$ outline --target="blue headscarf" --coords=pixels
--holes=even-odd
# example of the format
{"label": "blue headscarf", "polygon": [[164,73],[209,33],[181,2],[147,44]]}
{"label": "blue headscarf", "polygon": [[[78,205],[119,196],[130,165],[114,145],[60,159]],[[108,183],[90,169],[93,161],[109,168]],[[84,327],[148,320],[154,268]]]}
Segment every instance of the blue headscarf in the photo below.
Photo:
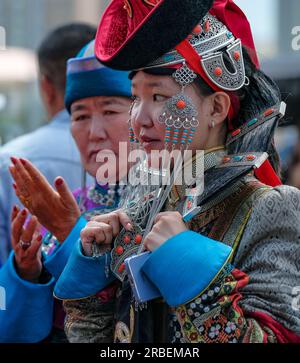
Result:
{"label": "blue headscarf", "polygon": [[67,64],[67,74],[65,100],[66,109],[70,112],[72,103],[78,100],[91,97],[104,96],[118,96],[131,97],[131,83],[128,72],[113,70],[101,64],[94,55],[94,45],[95,41],[92,41],[83,48],[76,57],[69,60]]}

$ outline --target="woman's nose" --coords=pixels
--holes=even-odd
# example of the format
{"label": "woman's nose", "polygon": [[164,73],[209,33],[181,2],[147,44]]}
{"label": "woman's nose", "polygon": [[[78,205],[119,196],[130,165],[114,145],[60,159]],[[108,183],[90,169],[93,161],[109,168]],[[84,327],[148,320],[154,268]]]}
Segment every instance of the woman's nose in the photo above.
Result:
{"label": "woman's nose", "polygon": [[105,120],[97,115],[96,115],[92,117],[92,121],[90,125],[90,140],[97,140],[101,139],[102,140],[107,138],[107,134],[106,129]]}
{"label": "woman's nose", "polygon": [[139,128],[145,127],[148,128],[153,126],[153,123],[151,111],[148,105],[142,104],[144,103],[139,103],[137,106],[133,107],[131,115],[132,115],[131,119],[135,126]]}

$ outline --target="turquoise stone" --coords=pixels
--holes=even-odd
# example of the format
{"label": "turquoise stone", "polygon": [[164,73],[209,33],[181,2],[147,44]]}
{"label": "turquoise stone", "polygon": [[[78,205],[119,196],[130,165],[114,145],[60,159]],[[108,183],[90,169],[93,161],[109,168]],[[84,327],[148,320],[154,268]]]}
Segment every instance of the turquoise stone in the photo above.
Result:
{"label": "turquoise stone", "polygon": [[244,158],[241,156],[234,156],[233,159],[235,161],[240,161]]}
{"label": "turquoise stone", "polygon": [[255,125],[253,124],[257,123],[258,119],[256,118],[252,119],[254,120],[249,121],[247,125],[250,126]]}

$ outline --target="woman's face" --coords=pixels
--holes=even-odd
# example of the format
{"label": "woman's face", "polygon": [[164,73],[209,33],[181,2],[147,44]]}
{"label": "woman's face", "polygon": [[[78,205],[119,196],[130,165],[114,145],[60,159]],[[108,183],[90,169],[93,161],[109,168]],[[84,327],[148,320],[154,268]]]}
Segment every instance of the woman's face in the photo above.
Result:
{"label": "woman's face", "polygon": [[118,175],[119,142],[124,142],[128,143],[128,127],[127,123],[129,115],[128,114],[131,102],[130,98],[120,97],[114,97],[98,96],[79,100],[73,103],[71,107],[71,117],[72,121],[71,128],[72,133],[80,152],[83,165],[86,171],[91,175],[95,177],[98,169],[101,165],[96,159],[98,153],[105,149],[115,154],[117,161],[117,173]]}
{"label": "woman's face", "polygon": [[[132,125],[136,136],[148,154],[153,150],[160,150],[164,149],[165,142],[164,142],[166,126],[159,122],[159,117],[162,113],[166,101],[180,91],[180,87],[171,76],[163,76],[151,75],[141,71],[134,76],[132,83],[132,91],[135,101],[132,110]],[[190,149],[194,151],[207,149],[218,145],[208,145],[210,138],[208,137],[211,131],[209,126],[211,122],[212,104],[210,97],[201,96],[195,86],[190,85],[185,90],[185,94],[191,98],[198,112],[199,125],[196,130]]]}

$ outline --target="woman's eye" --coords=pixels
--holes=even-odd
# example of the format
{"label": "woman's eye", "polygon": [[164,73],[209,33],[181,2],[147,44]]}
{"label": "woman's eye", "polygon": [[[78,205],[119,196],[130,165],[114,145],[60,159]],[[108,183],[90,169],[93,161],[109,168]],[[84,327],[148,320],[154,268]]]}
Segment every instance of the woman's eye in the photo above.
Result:
{"label": "woman's eye", "polygon": [[80,115],[82,116],[75,117],[74,120],[74,121],[78,122],[76,121],[84,121],[90,118],[88,117],[90,116],[84,115]]}
{"label": "woman's eye", "polygon": [[156,102],[162,102],[166,101],[168,97],[162,95],[156,94],[153,95],[153,100]]}
{"label": "woman's eye", "polygon": [[104,115],[106,116],[109,115],[113,115],[117,113],[118,112],[114,111],[106,110],[108,111],[104,111]]}

